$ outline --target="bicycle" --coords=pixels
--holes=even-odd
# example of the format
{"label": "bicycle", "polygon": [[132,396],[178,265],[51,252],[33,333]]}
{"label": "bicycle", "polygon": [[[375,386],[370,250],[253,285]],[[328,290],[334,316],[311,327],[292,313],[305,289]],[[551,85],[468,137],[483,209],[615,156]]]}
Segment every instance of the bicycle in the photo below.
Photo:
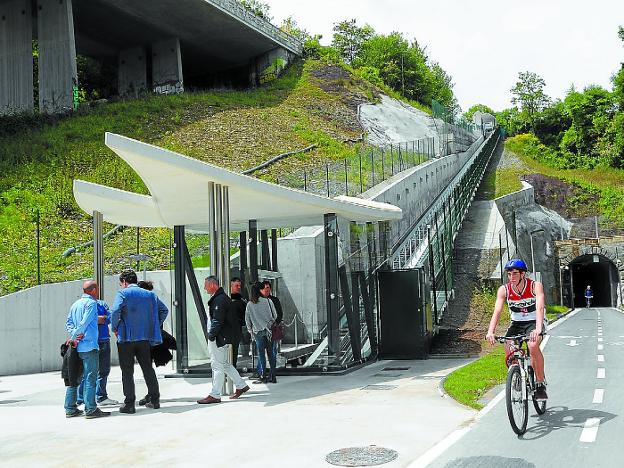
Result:
{"label": "bicycle", "polygon": [[540,415],[544,414],[546,410],[546,401],[538,401],[535,397],[536,386],[535,373],[530,360],[530,353],[528,347],[524,348],[523,344],[529,340],[529,337],[525,335],[517,335],[508,337],[502,336],[495,336],[496,340],[502,343],[509,341],[514,341],[510,346],[511,353],[509,353],[507,358],[508,372],[506,382],[506,400],[507,412],[510,423],[513,430],[517,435],[523,435],[526,431],[528,419],[528,405],[529,397],[531,398],[536,412]]}
{"label": "bicycle", "polygon": [[587,296],[585,297],[586,299],[586,307],[589,308],[591,307],[591,301],[593,298],[593,296],[589,297],[591,296]]}

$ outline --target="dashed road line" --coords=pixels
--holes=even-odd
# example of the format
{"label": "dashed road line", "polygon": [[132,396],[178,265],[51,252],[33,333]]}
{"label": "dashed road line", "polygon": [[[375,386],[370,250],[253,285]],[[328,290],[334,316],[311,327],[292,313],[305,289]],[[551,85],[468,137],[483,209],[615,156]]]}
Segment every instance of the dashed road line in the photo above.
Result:
{"label": "dashed road line", "polygon": [[597,355],[597,358],[598,362],[604,362],[605,360],[604,355]]}
{"label": "dashed road line", "polygon": [[605,379],[606,377],[606,369],[604,368],[598,368],[597,370],[597,374],[596,378],[599,379]]}
{"label": "dashed road line", "polygon": [[604,389],[595,389],[594,395],[592,403],[599,404],[603,403],[604,395]]}
{"label": "dashed road line", "polygon": [[594,442],[596,439],[600,422],[600,418],[588,418],[585,423],[583,430],[580,437],[579,441],[589,443]]}
{"label": "dashed road line", "polygon": [[603,338],[598,338],[598,342],[603,342]]}
{"label": "dashed road line", "polygon": [[597,349],[599,350],[603,350],[604,346],[602,344],[598,344]]}

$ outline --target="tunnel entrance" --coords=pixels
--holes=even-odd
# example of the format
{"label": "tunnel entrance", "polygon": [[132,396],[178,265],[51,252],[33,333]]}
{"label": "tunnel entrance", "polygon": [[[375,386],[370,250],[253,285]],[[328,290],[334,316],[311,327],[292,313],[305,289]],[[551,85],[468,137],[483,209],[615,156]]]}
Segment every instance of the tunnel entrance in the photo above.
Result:
{"label": "tunnel entrance", "polygon": [[585,307],[584,291],[589,284],[593,291],[593,296],[592,307],[615,307],[617,303],[617,292],[620,279],[616,265],[608,258],[599,254],[586,254],[575,258],[569,265],[569,283],[573,291],[574,307]]}

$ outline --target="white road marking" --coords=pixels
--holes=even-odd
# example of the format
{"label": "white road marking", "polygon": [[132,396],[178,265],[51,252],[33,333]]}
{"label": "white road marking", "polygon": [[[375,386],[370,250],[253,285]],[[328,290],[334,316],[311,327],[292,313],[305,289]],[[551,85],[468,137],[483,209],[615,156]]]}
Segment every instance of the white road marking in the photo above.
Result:
{"label": "white road marking", "polygon": [[605,347],[601,344],[599,344],[597,348],[599,350],[603,350],[603,347]]}
{"label": "white road marking", "polygon": [[577,341],[575,340],[570,340],[570,342],[565,344],[568,346],[572,346],[570,347],[578,346]]}
{"label": "white road marking", "polygon": [[598,342],[603,342],[603,338],[598,338]]}
{"label": "white road marking", "polygon": [[604,356],[605,355],[597,355],[597,358],[598,362],[603,362],[605,361]]}
{"label": "white road marking", "polygon": [[605,379],[606,377],[606,369],[604,368],[598,368],[597,370],[597,374],[596,378],[601,379]]}
{"label": "white road marking", "polygon": [[594,395],[592,403],[600,404],[603,403],[604,395],[604,389],[595,389]]}
{"label": "white road marking", "polygon": [[596,439],[600,422],[600,418],[590,418],[586,420],[582,433],[579,440],[581,442],[586,442],[590,443],[595,441]]}

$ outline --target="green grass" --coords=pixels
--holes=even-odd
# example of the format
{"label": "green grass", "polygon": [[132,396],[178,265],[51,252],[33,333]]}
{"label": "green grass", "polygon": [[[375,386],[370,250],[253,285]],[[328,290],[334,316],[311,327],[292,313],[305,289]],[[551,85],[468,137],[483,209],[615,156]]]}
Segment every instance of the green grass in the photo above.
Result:
{"label": "green grass", "polygon": [[[92,235],[91,218],[78,208],[73,197],[72,182],[76,178],[144,194],[149,192],[135,172],[104,145],[104,132],[113,132],[159,146],[236,171],[252,167],[280,153],[296,150],[315,144],[314,151],[278,162],[257,175],[271,182],[292,173],[299,174],[345,158],[355,161],[359,146],[343,142],[357,138],[361,132],[348,96],[378,97],[380,90],[358,77],[318,80],[327,64],[321,61],[307,61],[294,64],[278,79],[256,89],[244,91],[225,90],[187,93],[176,95],[147,95],[139,99],[113,102],[79,110],[65,117],[27,116],[0,119],[0,229],[3,241],[0,245],[0,296],[35,285],[37,264],[36,212],[41,218],[41,275],[43,284],[87,277],[92,274],[92,248],[85,248],[66,258],[60,255],[67,249],[90,240]],[[137,229],[127,228],[105,241],[105,274],[112,274],[134,265],[129,256],[136,253]],[[170,247],[173,233],[167,229],[140,229],[140,250],[152,257],[147,266],[151,269],[170,269],[172,261]],[[208,240],[201,236],[190,236],[188,243],[194,266],[207,265]],[[355,174],[349,174],[349,184],[355,185]]]}
{"label": "green grass", "polygon": [[564,315],[569,311],[568,307],[564,306],[554,305],[547,305],[546,309],[546,317],[548,318],[549,322],[552,322],[559,318],[559,316],[563,314]]}
{"label": "green grass", "polygon": [[582,192],[578,200],[571,200],[572,204],[582,206],[586,204],[588,198],[597,197],[596,207],[607,222],[616,226],[624,226],[624,170],[605,167],[567,169],[557,167],[558,161],[552,150],[541,144],[537,138],[529,134],[524,134],[507,139],[504,146],[519,157],[529,168],[531,172],[561,179],[582,189]]}
{"label": "green grass", "polygon": [[478,402],[491,388],[504,382],[506,377],[507,370],[504,361],[505,354],[503,345],[496,345],[490,352],[473,362],[452,372],[444,381],[444,389],[452,398],[461,403],[472,408],[481,409],[484,405]]}

